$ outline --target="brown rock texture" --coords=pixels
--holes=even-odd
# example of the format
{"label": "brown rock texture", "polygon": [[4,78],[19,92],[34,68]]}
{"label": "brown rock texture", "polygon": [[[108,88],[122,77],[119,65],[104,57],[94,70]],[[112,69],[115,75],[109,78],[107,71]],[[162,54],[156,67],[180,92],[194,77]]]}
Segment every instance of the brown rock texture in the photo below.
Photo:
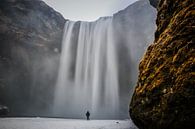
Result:
{"label": "brown rock texture", "polygon": [[195,129],[195,41],[195,0],[160,0],[158,7],[157,28],[155,35],[155,41],[148,49],[140,63],[139,68],[139,76],[137,84],[130,106],[130,115],[135,124],[141,129]]}

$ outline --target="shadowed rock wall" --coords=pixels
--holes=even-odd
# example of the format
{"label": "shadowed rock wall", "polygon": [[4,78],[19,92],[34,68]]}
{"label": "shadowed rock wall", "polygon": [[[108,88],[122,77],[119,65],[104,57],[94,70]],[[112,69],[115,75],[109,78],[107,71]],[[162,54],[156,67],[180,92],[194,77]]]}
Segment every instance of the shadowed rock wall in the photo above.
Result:
{"label": "shadowed rock wall", "polygon": [[137,84],[130,106],[130,115],[133,120],[137,126],[141,129],[194,129],[195,127],[195,58],[195,37],[194,33],[195,21],[195,4],[194,0],[160,0],[158,10],[157,27],[158,25],[155,35],[155,41],[148,49],[140,63],[139,68],[139,78]]}
{"label": "shadowed rock wall", "polygon": [[33,115],[32,110],[36,114],[40,112],[46,113],[46,112],[52,101],[45,101],[48,100],[52,100],[52,91],[58,69],[59,55],[60,50],[61,46],[61,42],[65,20],[61,15],[48,6],[43,2],[39,0],[4,0],[0,2],[0,104],[7,105],[10,109],[10,115],[24,115],[29,113]]}

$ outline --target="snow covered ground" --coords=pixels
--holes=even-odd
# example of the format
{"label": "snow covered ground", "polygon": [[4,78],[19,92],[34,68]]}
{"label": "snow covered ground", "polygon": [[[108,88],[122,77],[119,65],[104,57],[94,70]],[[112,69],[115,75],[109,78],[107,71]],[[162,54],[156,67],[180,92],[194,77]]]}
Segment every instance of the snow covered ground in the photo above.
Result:
{"label": "snow covered ground", "polygon": [[137,129],[130,120],[94,120],[86,121],[88,120],[70,119],[63,119],[45,118],[0,118],[0,129]]}

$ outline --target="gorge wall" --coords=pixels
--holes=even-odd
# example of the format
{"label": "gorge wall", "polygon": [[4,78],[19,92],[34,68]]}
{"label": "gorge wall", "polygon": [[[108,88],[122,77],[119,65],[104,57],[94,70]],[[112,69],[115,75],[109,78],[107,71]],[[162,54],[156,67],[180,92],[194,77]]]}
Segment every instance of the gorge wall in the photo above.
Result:
{"label": "gorge wall", "polygon": [[4,0],[0,2],[0,104],[8,106],[10,110],[10,115],[34,115],[36,111],[38,114],[43,115],[43,112],[47,112],[48,108],[52,103],[51,101],[47,101],[52,99],[52,90],[55,83],[59,59],[59,54],[61,46],[61,42],[63,31],[63,27],[66,20],[58,13],[41,1],[35,0],[30,1],[22,0]]}
{"label": "gorge wall", "polygon": [[154,44],[150,45],[148,49],[140,63],[139,68],[139,76],[137,84],[130,106],[130,115],[136,125],[141,129],[195,129],[195,73],[195,38],[194,34],[195,18],[195,2],[192,0],[160,0],[159,3],[158,8],[157,29],[155,35],[155,39]]}

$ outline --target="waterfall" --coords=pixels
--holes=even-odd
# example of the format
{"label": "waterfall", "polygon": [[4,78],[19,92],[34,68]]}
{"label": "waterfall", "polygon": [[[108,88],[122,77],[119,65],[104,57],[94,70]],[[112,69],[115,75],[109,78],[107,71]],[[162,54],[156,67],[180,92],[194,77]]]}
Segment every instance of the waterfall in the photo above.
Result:
{"label": "waterfall", "polygon": [[78,118],[85,117],[85,112],[89,109],[92,118],[117,118],[119,114],[119,93],[118,64],[116,46],[113,34],[113,30],[112,17],[105,17],[98,20],[94,22],[79,22],[67,21],[65,24],[60,63],[59,71],[56,86],[54,105],[54,114],[57,116],[61,116],[74,118]]}
{"label": "waterfall", "polygon": [[155,24],[156,16],[156,11],[150,5],[148,1],[140,1],[125,9],[115,14],[111,17],[104,17],[92,22],[80,22],[66,21],[64,28],[64,34],[62,43],[60,64],[58,74],[55,90],[53,107],[52,108],[53,112],[52,116],[71,118],[84,118],[87,110],[91,111],[91,118],[98,119],[104,118],[105,119],[122,119],[129,118],[128,112],[129,110],[128,105],[135,86],[138,74],[138,65],[146,49],[154,39],[154,33],[156,28]]}

